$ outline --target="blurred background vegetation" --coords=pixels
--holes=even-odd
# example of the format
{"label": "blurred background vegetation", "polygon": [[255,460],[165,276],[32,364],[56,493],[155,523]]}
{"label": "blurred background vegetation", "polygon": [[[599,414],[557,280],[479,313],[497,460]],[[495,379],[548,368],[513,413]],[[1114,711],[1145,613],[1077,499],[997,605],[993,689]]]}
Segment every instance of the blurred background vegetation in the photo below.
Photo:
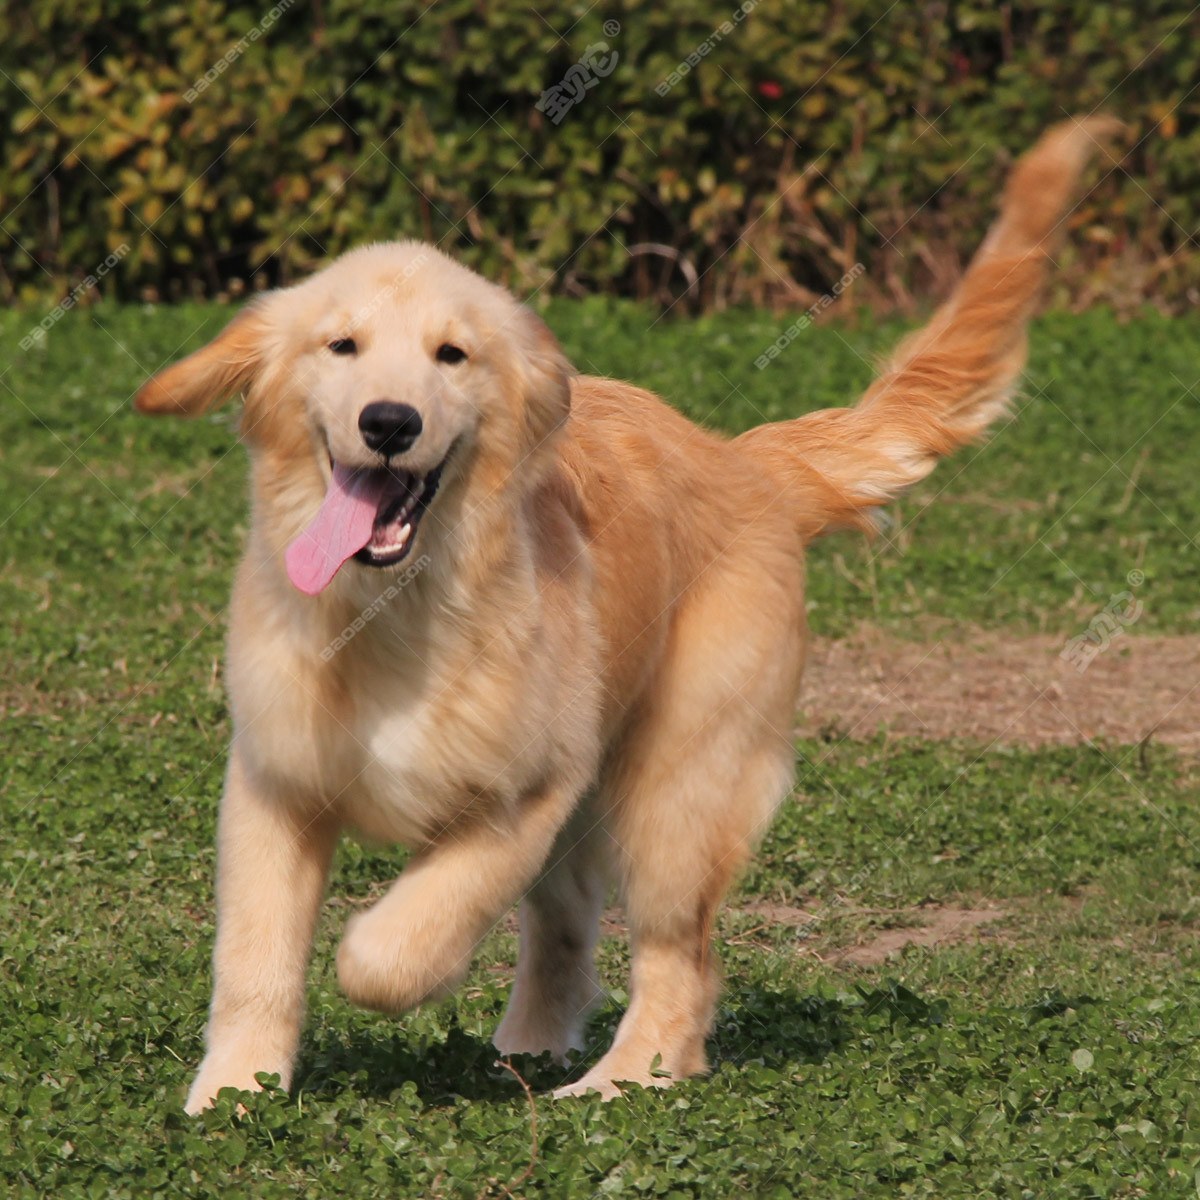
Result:
{"label": "blurred background vegetation", "polygon": [[[523,0],[445,0],[430,7],[405,0],[145,3],[141,0],[4,0],[1,52],[0,299],[39,303],[75,288],[116,247],[130,250],[95,290],[125,300],[231,295],[299,278],[313,263],[366,240],[408,236],[432,240],[519,292],[610,292],[698,310],[747,303],[782,308],[808,305],[860,260],[867,268],[854,302],[903,311],[946,291],[990,218],[1003,169],[1046,125],[1073,113],[1110,110],[1133,127],[1121,167],[1100,169],[1060,265],[1058,303],[1183,308],[1200,296],[1200,257],[1193,239],[1200,202],[1200,16],[1178,0],[1120,3],[965,0],[905,4],[763,0],[734,24],[738,0],[617,0],[538,7]],[[537,100],[601,43],[607,68],[556,123]],[[672,88],[661,86],[691,53],[698,61]]]}

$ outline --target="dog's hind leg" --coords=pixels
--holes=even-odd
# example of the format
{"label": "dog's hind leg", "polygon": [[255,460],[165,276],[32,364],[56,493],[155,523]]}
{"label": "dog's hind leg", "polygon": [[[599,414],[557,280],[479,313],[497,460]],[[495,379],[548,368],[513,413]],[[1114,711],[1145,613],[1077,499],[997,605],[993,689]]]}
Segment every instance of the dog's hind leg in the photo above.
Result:
{"label": "dog's hind leg", "polygon": [[719,902],[793,781],[794,759],[791,735],[800,659],[800,617],[789,628],[787,607],[782,609],[783,624],[743,632],[729,614],[706,606],[707,613],[692,612],[678,634],[689,655],[676,657],[604,784],[632,941],[631,1000],[610,1049],[582,1079],[555,1094],[582,1094],[592,1089],[613,1097],[623,1080],[658,1087],[706,1069],[705,1044],[719,987],[719,969],[710,941]]}
{"label": "dog's hind leg", "polygon": [[[765,818],[789,787],[794,764],[790,748],[782,747],[772,738],[739,762],[722,765],[702,755],[688,763],[676,778],[646,779],[635,784],[630,796],[643,807],[639,815],[618,823],[632,951],[631,1000],[611,1048],[582,1079],[557,1091],[560,1096],[596,1090],[607,1098],[618,1094],[621,1081],[659,1087],[706,1070],[705,1042],[719,989],[720,972],[710,939],[718,907],[732,879],[748,857]],[[725,814],[688,812],[690,806],[724,801],[729,807]]]}
{"label": "dog's hind leg", "polygon": [[465,976],[477,944],[535,880],[573,806],[575,797],[567,788],[550,785],[501,810],[471,816],[450,826],[434,843],[419,853],[378,903],[349,922],[337,956],[338,981],[349,998],[362,1006],[395,1013],[447,994]]}
{"label": "dog's hind leg", "polygon": [[562,830],[542,872],[520,904],[520,944],[516,976],[506,1012],[493,1040],[501,1054],[549,1052],[562,1061],[570,1050],[583,1048],[583,1027],[587,1014],[603,995],[596,973],[594,955],[608,879],[607,833],[602,829],[593,805],[584,802]]}

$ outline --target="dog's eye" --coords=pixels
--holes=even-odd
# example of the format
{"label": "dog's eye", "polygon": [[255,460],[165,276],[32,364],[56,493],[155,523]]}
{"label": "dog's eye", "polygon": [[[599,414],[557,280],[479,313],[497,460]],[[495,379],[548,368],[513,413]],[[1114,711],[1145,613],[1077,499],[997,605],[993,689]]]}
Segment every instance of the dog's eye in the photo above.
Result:
{"label": "dog's eye", "polygon": [[354,355],[357,351],[357,346],[355,341],[351,338],[341,338],[331,341],[328,345],[328,349],[335,354],[340,355]]}
{"label": "dog's eye", "polygon": [[467,358],[466,352],[459,347],[449,343],[444,343],[437,348],[436,357],[438,362],[451,365],[460,363]]}

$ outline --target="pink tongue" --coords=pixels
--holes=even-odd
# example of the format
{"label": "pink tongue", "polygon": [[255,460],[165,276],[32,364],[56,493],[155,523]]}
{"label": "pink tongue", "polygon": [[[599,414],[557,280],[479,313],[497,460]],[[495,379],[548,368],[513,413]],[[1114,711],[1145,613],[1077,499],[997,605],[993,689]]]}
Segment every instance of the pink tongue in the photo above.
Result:
{"label": "pink tongue", "polygon": [[302,592],[314,596],[325,589],[342,565],[369,542],[380,501],[388,478],[385,472],[351,471],[335,465],[326,496],[318,513],[311,523],[287,548],[285,559],[289,579]]}

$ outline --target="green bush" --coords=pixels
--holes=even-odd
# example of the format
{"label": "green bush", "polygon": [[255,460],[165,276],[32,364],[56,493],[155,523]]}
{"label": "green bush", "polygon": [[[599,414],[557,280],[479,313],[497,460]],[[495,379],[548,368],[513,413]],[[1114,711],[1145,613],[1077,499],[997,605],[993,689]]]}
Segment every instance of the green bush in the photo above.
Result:
{"label": "green bush", "polygon": [[[43,0],[20,13],[8,3],[3,44],[0,295],[24,301],[73,289],[117,248],[129,249],[98,286],[122,298],[212,294],[289,281],[325,257],[365,240],[409,236],[436,240],[485,272],[521,290],[611,291],[711,308],[739,302],[808,305],[859,260],[868,268],[855,297],[900,306],[946,288],[988,221],[1003,168],[1051,121],[1101,107],[1125,118],[1134,130],[1122,168],[1101,168],[1062,259],[1062,298],[1180,304],[1194,297],[1200,273],[1193,234],[1200,204],[1200,41],[1184,4],[1155,0],[1135,6],[1078,0],[899,4],[762,1],[739,21],[736,0],[618,0],[589,9],[583,0],[539,13],[527,0],[445,0],[430,7],[407,0],[283,0],[276,8],[211,0],[149,6],[134,0]],[[603,69],[559,122],[538,98],[601,42]],[[672,88],[664,85],[691,54],[697,61]]]}

